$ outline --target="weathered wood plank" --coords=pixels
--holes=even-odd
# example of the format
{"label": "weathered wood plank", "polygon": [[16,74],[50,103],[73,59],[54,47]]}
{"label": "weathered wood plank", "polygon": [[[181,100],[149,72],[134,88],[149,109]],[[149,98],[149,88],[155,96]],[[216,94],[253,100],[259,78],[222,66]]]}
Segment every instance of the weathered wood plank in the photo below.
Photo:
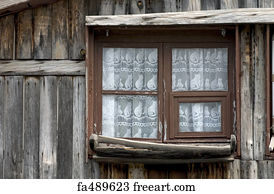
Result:
{"label": "weathered wood plank", "polygon": [[0,61],[0,75],[85,75],[85,61],[60,60],[40,61],[42,60],[37,61],[33,60],[12,60],[8,61]]}
{"label": "weathered wood plank", "polygon": [[[132,14],[144,14],[145,12],[145,0],[130,0],[129,3],[129,13]],[[139,7],[138,5],[139,3]]]}
{"label": "weathered wood plank", "polygon": [[112,15],[114,14],[114,10],[115,4],[114,0],[101,0],[100,3],[99,15]]}
{"label": "weathered wood plank", "polygon": [[0,20],[0,46],[0,59],[13,59],[14,33],[14,15],[8,15],[10,16],[1,17]]}
{"label": "weathered wood plank", "polygon": [[58,97],[57,101],[58,105],[57,104],[58,110],[57,109],[58,119],[58,133],[57,154],[57,178],[63,178],[67,179],[72,177],[73,153],[73,141],[72,143],[73,137],[73,86],[72,77],[68,76],[64,77],[60,77],[58,81]]}
{"label": "weathered wood plank", "polygon": [[52,55],[52,6],[50,3],[49,5],[45,5],[34,9],[34,59],[51,59]]}
{"label": "weathered wood plank", "polygon": [[58,142],[57,133],[57,78],[53,76],[45,76],[40,79],[40,122],[39,131],[40,135],[39,142],[39,166],[40,178],[57,178],[57,140]]}
{"label": "weathered wood plank", "polygon": [[163,7],[164,5],[162,0],[148,0],[150,1],[146,1],[145,9],[146,7],[145,13],[158,13],[163,12]]}
{"label": "weathered wood plank", "polygon": [[115,1],[114,10],[114,15],[120,15],[127,14],[129,13],[129,9],[128,0],[117,0]]}
{"label": "weathered wood plank", "polygon": [[201,6],[202,10],[213,10],[220,9],[220,1],[218,0],[205,0],[207,1],[201,0]]}
{"label": "weathered wood plank", "polygon": [[182,9],[184,11],[197,11],[201,10],[201,0],[183,0]]}
{"label": "weathered wood plank", "polygon": [[188,165],[186,164],[181,164],[179,165],[173,165],[169,167],[168,172],[168,178],[171,179],[186,179],[187,177],[187,171],[188,167],[187,169]]}
{"label": "weathered wood plank", "polygon": [[23,177],[26,178],[35,178],[35,179],[39,178],[39,124],[40,116],[39,118],[40,112],[40,80],[35,77],[26,77],[24,85],[24,166]]}
{"label": "weathered wood plank", "polygon": [[68,21],[69,17],[68,12],[68,0],[62,0],[52,4],[52,15],[54,18],[52,21],[52,59],[68,59],[69,55],[69,47],[68,49],[69,43],[69,32]]}
{"label": "weathered wood plank", "polygon": [[4,103],[4,89],[5,81],[3,76],[0,76],[0,107],[0,179],[3,179],[3,169],[4,151],[4,108],[5,110]]}
{"label": "weathered wood plank", "polygon": [[176,1],[164,0],[163,7],[163,11],[166,12],[173,12],[180,11],[181,6],[181,2],[180,0]]}
{"label": "weathered wood plank", "polygon": [[109,170],[110,175],[110,179],[127,179],[128,171],[128,165],[126,164],[110,164],[110,172]]}
{"label": "weathered wood plank", "polygon": [[270,8],[274,7],[274,0],[258,0],[259,2],[259,7],[262,8]]}
{"label": "weathered wood plank", "polygon": [[17,17],[16,32],[16,59],[32,59],[33,57],[33,13],[33,9],[29,9],[18,13]]}
{"label": "weathered wood plank", "polygon": [[69,53],[69,58],[72,59],[84,59],[84,55],[81,54],[81,50],[86,48],[85,47],[85,17],[88,12],[88,6],[87,1],[83,0],[70,0],[69,3],[70,26],[70,30]]}
{"label": "weathered wood plank", "polygon": [[[87,165],[90,165],[91,163],[91,175],[90,173],[86,173],[86,178],[88,178],[99,179],[100,177],[100,168],[99,163],[93,160],[94,159],[89,159]],[[90,168],[85,168],[88,169]]]}
{"label": "weathered wood plank", "polygon": [[230,178],[233,179],[240,179],[240,171],[241,173],[240,166],[241,168],[240,163],[240,161],[241,160],[238,159],[234,160],[234,161],[230,163]]}
{"label": "weathered wood plank", "polygon": [[85,170],[86,160],[86,150],[85,121],[85,78],[83,77],[79,77],[79,76],[73,79],[73,141],[72,139],[73,145],[73,153],[72,158],[73,156],[72,173],[72,178],[85,178],[85,174],[86,168]]}
{"label": "weathered wood plank", "polygon": [[240,175],[241,173],[241,179],[257,179],[258,177],[258,166],[257,161],[252,160],[248,161],[245,160],[241,160],[240,167],[241,165],[240,169],[241,169]]}
{"label": "weathered wood plank", "polygon": [[136,163],[138,164],[129,164],[128,167],[128,178],[131,179],[146,179],[148,178],[148,174],[147,169],[146,170],[144,164]]}
{"label": "weathered wood plank", "polygon": [[253,120],[254,132],[254,160],[263,160],[265,155],[265,145],[266,137],[265,133],[266,127],[266,108],[265,104],[266,96],[266,91],[264,86],[266,81],[265,64],[266,64],[265,57],[265,25],[255,25],[255,29],[253,37],[252,36],[253,42],[253,50],[252,54],[254,57],[254,76],[254,116]]}
{"label": "weathered wood plank", "polygon": [[274,161],[270,160],[266,160],[262,161],[258,161],[258,178],[261,179],[273,179],[274,177]]}
{"label": "weathered wood plank", "polygon": [[239,1],[237,0],[221,0],[220,3],[220,9],[234,9],[239,8]]}
{"label": "weathered wood plank", "polygon": [[145,165],[145,169],[147,169],[148,173],[148,179],[167,179],[168,177],[168,170],[167,165]]}
{"label": "weathered wood plank", "polygon": [[247,160],[253,160],[253,144],[254,146],[253,137],[253,99],[252,82],[253,74],[252,70],[253,68],[251,62],[251,30],[250,25],[245,25],[241,32],[241,68],[242,72],[241,77],[241,155],[242,159]]}
{"label": "weathered wood plank", "polygon": [[11,77],[5,77],[5,96],[4,105],[5,103],[4,110],[4,139],[5,137],[4,144],[4,178],[8,179],[11,178],[22,178],[23,172],[23,77],[19,76],[15,76]]}
{"label": "weathered wood plank", "polygon": [[100,173],[100,179],[108,179],[109,178],[109,174],[111,173],[109,173],[110,169],[109,171],[110,165],[109,163],[102,162],[104,163],[99,163]]}
{"label": "weathered wood plank", "polygon": [[240,6],[238,7],[243,8],[257,8],[258,6],[258,1],[256,0],[239,0],[239,4]]}

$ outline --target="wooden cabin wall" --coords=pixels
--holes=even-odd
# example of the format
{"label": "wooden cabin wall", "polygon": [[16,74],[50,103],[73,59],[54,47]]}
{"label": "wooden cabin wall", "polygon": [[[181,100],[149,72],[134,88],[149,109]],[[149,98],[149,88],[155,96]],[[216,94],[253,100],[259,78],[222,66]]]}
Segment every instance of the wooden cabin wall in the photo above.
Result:
{"label": "wooden cabin wall", "polygon": [[0,178],[274,178],[274,161],[264,159],[265,141],[265,111],[264,98],[265,60],[264,55],[265,41],[265,25],[240,25],[241,49],[241,143],[240,148],[242,156],[231,163],[199,163],[175,165],[114,164],[108,163],[98,164],[91,160],[86,160],[85,127],[86,100],[85,91],[85,69],[83,60],[85,56],[85,28],[84,19],[86,15],[131,14],[222,9],[257,7],[274,7],[274,0],[139,0],[144,3],[142,8],[138,8],[137,4],[138,0],[62,0],[55,3],[27,10],[0,18]]}

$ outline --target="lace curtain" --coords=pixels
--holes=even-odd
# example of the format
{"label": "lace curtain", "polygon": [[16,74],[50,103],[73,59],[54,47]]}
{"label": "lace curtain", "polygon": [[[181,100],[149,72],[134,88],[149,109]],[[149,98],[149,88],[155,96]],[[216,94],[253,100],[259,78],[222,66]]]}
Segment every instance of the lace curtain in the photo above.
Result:
{"label": "lace curtain", "polygon": [[[228,59],[227,48],[177,48],[172,50],[172,91],[226,91],[228,88],[227,71]],[[221,103],[217,102],[213,102],[211,103],[180,103],[179,110],[179,132],[217,132],[221,131]]]}
{"label": "lace curtain", "polygon": [[[157,91],[158,59],[157,48],[103,48],[103,77],[102,86],[103,90],[118,91]],[[132,138],[157,138],[158,120],[157,96],[141,95],[103,95],[102,122],[102,134],[106,136]]]}

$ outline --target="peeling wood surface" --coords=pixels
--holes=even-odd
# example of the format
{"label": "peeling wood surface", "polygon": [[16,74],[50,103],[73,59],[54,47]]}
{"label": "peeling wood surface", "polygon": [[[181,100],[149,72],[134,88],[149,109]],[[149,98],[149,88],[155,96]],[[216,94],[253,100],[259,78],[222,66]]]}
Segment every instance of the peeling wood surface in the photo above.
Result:
{"label": "peeling wood surface", "polygon": [[12,60],[10,61],[0,61],[0,75],[85,75],[85,62],[83,61],[59,60],[53,61],[54,60],[48,61],[44,61],[27,60],[21,61],[23,60]]}

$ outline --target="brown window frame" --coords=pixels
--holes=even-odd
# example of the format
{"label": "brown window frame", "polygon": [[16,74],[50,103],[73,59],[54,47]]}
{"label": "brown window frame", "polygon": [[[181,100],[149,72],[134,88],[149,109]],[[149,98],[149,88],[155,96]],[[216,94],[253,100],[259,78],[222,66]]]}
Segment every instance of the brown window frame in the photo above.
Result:
{"label": "brown window frame", "polygon": [[[101,118],[102,112],[102,94],[143,94],[142,92],[122,91],[118,92],[110,91],[102,91],[102,76],[101,72],[102,64],[102,50],[103,46],[109,47],[146,48],[158,48],[158,112],[159,126],[161,125],[163,129],[158,129],[158,138],[154,139],[134,138],[134,140],[151,141],[165,143],[204,142],[229,142],[231,133],[235,132],[233,128],[239,128],[237,121],[237,127],[233,126],[233,114],[234,110],[232,101],[236,101],[237,111],[237,120],[239,117],[239,89],[239,83],[237,83],[239,71],[236,67],[239,63],[238,54],[239,47],[238,26],[230,26],[191,27],[179,27],[175,28],[169,27],[152,28],[148,27],[115,28],[110,28],[97,27],[92,29],[87,27],[87,46],[88,50],[87,55],[87,80],[88,88],[87,99],[88,103],[87,118],[88,138],[92,133],[101,134]],[[171,72],[171,67],[170,52],[164,52],[172,47],[171,46],[182,48],[228,48],[228,92],[210,91],[196,92],[192,91],[186,92],[171,92],[171,75],[167,74]],[[199,96],[209,102],[213,101],[216,102],[216,98],[222,102],[222,132],[195,132],[191,134],[186,134],[172,135],[170,128],[174,125],[172,115],[170,112],[174,106],[172,98],[179,98],[186,101],[191,97],[192,101],[194,94],[197,101]],[[229,33],[224,37],[221,36],[221,29],[226,29]],[[240,133],[237,129],[237,141],[239,142]],[[164,85],[170,85],[165,89]],[[150,93],[155,95],[155,91]],[[188,36],[192,36],[191,40]],[[161,77],[164,76],[164,81]]]}

